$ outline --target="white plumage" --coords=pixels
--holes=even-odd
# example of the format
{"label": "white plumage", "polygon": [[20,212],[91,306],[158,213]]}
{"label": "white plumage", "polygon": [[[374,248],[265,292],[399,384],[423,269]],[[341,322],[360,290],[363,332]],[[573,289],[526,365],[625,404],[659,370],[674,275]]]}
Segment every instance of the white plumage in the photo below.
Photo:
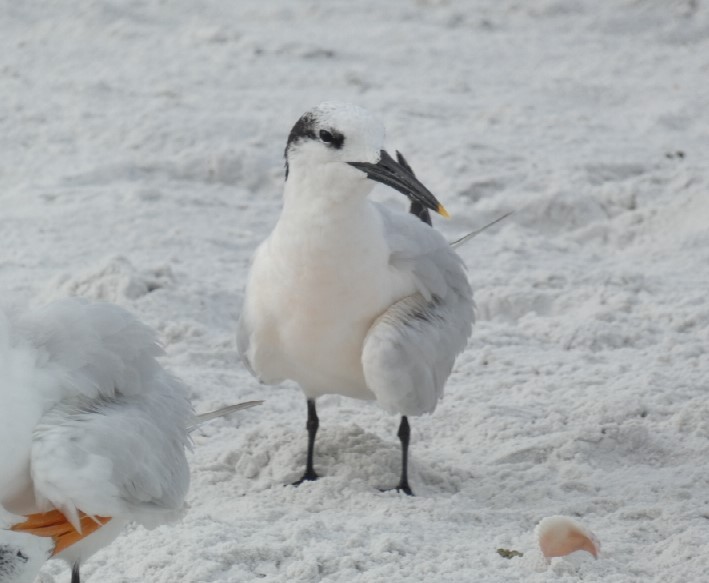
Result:
{"label": "white plumage", "polygon": [[[80,531],[80,513],[112,519],[104,526],[57,555],[76,565],[114,538],[128,521],[135,521],[152,526],[180,515],[189,483],[189,470],[184,451],[189,443],[187,428],[195,419],[183,384],[162,368],[155,358],[162,353],[153,332],[121,308],[112,305],[69,299],[53,303],[40,310],[18,316],[0,311],[0,517],[6,528],[30,515],[57,509]],[[32,581],[37,557],[29,556],[29,562],[9,561],[13,548],[32,556],[26,534],[0,529],[0,583]],[[48,539],[33,537],[32,544],[41,551]]]}
{"label": "white plumage", "polygon": [[[472,293],[461,260],[439,233],[411,214],[394,212],[366,198],[374,184],[368,177],[393,186],[411,198],[412,202],[445,213],[435,198],[417,181],[402,156],[397,164],[381,150],[385,133],[380,122],[364,110],[350,105],[325,103],[302,116],[291,132],[286,150],[287,172],[282,213],[271,235],[258,247],[252,264],[237,333],[237,346],[247,367],[265,384],[289,379],[298,382],[309,401],[309,431],[313,442],[318,423],[313,400],[330,392],[361,399],[375,399],[387,411],[406,416],[433,412],[458,354],[464,349],[473,321]],[[311,466],[312,447],[310,443],[306,479],[317,478]],[[409,489],[402,475],[402,490]]]}

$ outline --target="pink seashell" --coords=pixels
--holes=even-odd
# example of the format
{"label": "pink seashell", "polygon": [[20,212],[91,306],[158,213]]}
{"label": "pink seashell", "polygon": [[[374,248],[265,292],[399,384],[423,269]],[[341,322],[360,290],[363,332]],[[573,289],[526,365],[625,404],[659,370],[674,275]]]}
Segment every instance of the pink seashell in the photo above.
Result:
{"label": "pink seashell", "polygon": [[546,558],[559,557],[564,556],[579,550],[587,551],[596,558],[600,552],[600,543],[595,535],[589,530],[574,520],[564,516],[553,516],[542,519],[536,529],[536,535],[541,551]]}

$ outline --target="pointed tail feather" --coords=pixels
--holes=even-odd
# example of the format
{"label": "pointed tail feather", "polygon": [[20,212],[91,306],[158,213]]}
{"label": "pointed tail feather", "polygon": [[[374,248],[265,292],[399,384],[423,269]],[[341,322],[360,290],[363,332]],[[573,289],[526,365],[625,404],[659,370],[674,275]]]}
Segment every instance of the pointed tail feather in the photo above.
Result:
{"label": "pointed tail feather", "polygon": [[468,241],[489,228],[493,226],[514,213],[516,211],[509,211],[491,222],[476,230],[450,243],[450,246],[454,249],[464,244]]}
{"label": "pointed tail feather", "polygon": [[187,428],[190,433],[203,424],[213,419],[225,416],[237,411],[254,407],[262,404],[264,401],[259,400],[257,401],[250,401],[224,407],[211,412],[200,414],[196,416],[196,421]]}

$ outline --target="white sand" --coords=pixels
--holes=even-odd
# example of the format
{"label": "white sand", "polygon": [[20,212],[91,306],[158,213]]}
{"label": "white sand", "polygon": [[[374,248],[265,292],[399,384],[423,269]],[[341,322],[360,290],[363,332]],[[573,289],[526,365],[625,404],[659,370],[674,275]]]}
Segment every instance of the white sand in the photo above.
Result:
{"label": "white sand", "polygon": [[[709,574],[709,8],[707,0],[612,0],[295,2],[291,0],[7,2],[0,9],[0,283],[3,300],[35,303],[72,293],[118,302],[158,329],[169,353],[165,364],[190,383],[198,411],[246,399],[266,398],[264,406],[213,423],[195,437],[190,514],[180,524],[151,531],[134,528],[83,566],[86,583],[147,582],[545,582],[549,581],[701,583]],[[390,148],[398,147],[454,217],[436,222],[450,240],[512,208],[518,213],[461,249],[476,291],[479,321],[434,416],[412,420],[413,499],[376,490],[395,484],[400,462],[395,420],[370,404],[332,397],[322,400],[316,466],[324,479],[300,488],[283,487],[302,473],[306,443],[304,398],[295,386],[259,387],[236,359],[233,336],[250,255],[278,217],[283,176],[282,155],[288,130],[302,112],[326,98],[352,101],[379,113],[388,127]],[[597,534],[603,547],[599,561],[584,554],[554,561],[544,573],[537,570],[533,531],[540,518],[558,513],[575,517]],[[68,583],[69,570],[55,561],[44,568],[43,582]],[[378,196],[405,209],[404,197],[378,186]],[[522,558],[504,559],[495,552],[501,547],[526,553]]]}

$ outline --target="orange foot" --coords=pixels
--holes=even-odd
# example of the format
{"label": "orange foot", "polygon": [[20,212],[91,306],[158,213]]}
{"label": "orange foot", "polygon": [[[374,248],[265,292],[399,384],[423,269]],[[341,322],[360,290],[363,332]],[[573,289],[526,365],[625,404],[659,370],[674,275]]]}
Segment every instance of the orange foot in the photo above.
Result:
{"label": "orange foot", "polygon": [[29,515],[25,522],[14,525],[11,530],[18,532],[23,532],[43,537],[52,537],[55,543],[53,557],[94,532],[110,521],[111,517],[92,517],[81,512],[79,512],[81,532],[77,531],[74,527],[66,518],[64,514],[57,510]]}

